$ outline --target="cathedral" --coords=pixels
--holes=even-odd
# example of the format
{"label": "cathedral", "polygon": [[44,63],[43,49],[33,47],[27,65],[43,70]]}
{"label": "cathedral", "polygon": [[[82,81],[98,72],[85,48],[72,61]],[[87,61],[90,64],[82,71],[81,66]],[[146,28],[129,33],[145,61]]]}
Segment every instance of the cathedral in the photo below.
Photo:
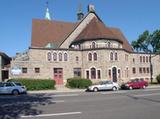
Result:
{"label": "cathedral", "polygon": [[99,16],[96,13],[95,9],[93,5],[88,5],[88,13],[84,14],[81,9],[78,10],[77,15],[77,21],[73,23],[74,22],[57,21],[51,19],[48,7],[47,6],[46,12],[45,19],[32,19],[32,29],[31,44],[26,52],[22,53],[17,53],[15,57],[13,57],[11,63],[11,67],[9,75],[10,78],[20,78],[43,79],[48,79],[55,80],[57,85],[61,85],[66,84],[67,78],[77,77],[86,78],[91,80],[94,82],[102,80],[110,80],[121,83],[136,78],[148,80],[153,77],[153,80],[160,72],[160,56],[153,56],[151,61],[150,54],[139,52],[134,52],[131,46],[119,28],[115,28],[106,26]]}

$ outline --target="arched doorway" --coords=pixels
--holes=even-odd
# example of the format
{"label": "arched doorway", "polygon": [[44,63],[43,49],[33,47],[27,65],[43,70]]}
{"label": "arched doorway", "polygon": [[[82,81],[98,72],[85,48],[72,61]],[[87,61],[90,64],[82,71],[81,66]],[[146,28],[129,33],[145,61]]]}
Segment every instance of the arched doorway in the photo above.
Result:
{"label": "arched doorway", "polygon": [[112,69],[112,75],[113,77],[112,78],[113,82],[117,82],[117,69],[118,68],[114,67]]}

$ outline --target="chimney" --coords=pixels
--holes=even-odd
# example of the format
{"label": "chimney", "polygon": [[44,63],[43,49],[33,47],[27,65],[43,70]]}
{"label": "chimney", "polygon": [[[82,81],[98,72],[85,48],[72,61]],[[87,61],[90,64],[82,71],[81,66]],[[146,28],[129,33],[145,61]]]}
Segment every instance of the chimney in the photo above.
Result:
{"label": "chimney", "polygon": [[90,4],[88,6],[88,12],[95,12],[94,5]]}

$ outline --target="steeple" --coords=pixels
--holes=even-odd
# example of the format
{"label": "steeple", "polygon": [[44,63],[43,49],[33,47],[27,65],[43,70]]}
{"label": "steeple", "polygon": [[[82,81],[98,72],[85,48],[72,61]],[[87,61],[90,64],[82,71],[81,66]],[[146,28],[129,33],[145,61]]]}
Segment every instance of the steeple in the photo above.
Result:
{"label": "steeple", "polygon": [[48,6],[48,0],[46,3],[46,8],[45,19],[50,20],[51,20],[51,19]]}
{"label": "steeple", "polygon": [[77,15],[77,20],[81,21],[79,20],[83,19],[84,15],[82,11],[82,6],[83,5],[79,4]]}

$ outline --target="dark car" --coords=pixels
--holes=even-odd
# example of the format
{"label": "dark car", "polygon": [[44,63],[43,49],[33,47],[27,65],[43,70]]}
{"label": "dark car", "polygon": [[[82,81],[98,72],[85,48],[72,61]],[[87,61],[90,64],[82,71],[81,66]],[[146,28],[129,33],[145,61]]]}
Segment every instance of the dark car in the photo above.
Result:
{"label": "dark car", "polygon": [[143,88],[144,89],[148,86],[148,82],[143,79],[135,79],[133,80],[132,80],[128,82],[121,85],[121,88],[124,89],[130,89],[130,90],[134,89],[138,89]]}
{"label": "dark car", "polygon": [[14,82],[0,82],[0,94],[10,94],[17,95],[23,93],[27,93],[26,87],[22,85],[20,84],[22,83]]}

